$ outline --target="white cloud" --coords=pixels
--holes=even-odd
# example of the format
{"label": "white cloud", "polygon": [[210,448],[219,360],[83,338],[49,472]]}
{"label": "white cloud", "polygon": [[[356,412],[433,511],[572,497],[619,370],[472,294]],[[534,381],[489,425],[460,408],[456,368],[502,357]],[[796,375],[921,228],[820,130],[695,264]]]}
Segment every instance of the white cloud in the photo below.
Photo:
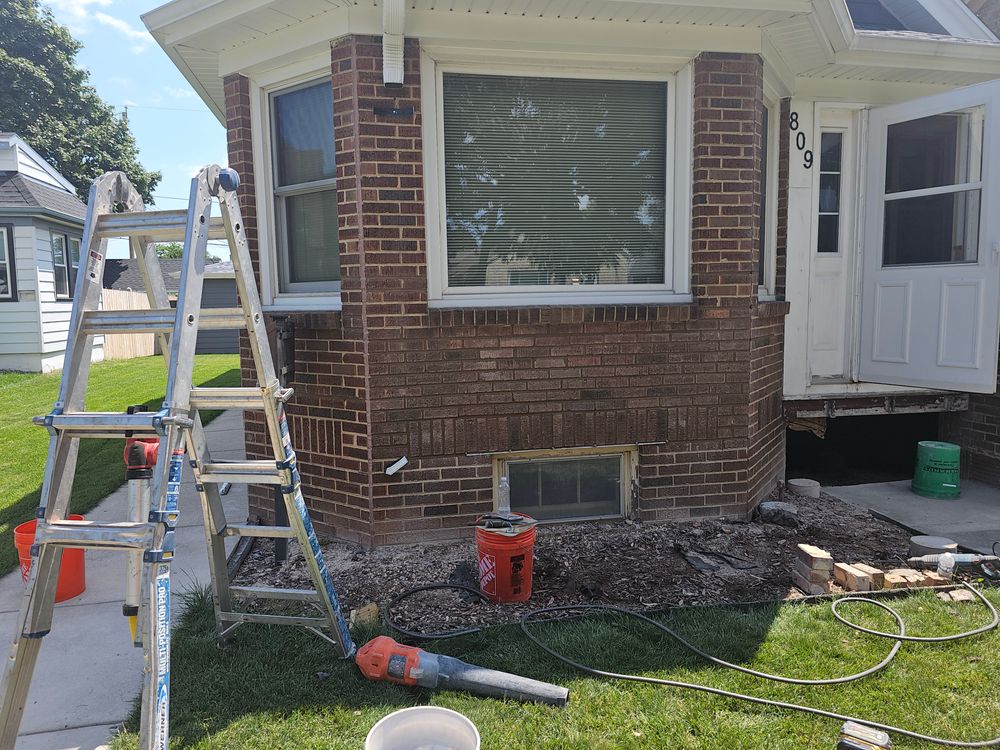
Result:
{"label": "white cloud", "polygon": [[168,86],[163,87],[163,89],[168,96],[174,99],[197,99],[197,94],[192,88],[187,88]]}
{"label": "white cloud", "polygon": [[[94,18],[101,24],[117,31],[133,41],[132,52],[142,52],[153,39],[146,30],[133,27],[126,21],[103,12],[99,11],[94,14]],[[77,1],[87,2],[87,0],[79,0]],[[100,2],[103,0],[94,0]]]}

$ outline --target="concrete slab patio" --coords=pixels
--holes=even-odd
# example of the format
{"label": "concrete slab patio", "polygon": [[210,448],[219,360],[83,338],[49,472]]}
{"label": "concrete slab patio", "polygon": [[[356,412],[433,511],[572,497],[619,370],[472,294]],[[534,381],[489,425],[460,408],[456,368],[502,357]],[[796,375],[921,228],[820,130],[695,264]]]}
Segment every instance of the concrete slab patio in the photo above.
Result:
{"label": "concrete slab patio", "polygon": [[983,553],[990,553],[993,542],[1000,541],[1000,490],[978,482],[962,481],[961,496],[953,500],[941,500],[921,497],[911,491],[909,480],[892,482],[824,487],[824,491],[854,505],[872,510],[905,527],[919,533],[948,537],[958,542],[960,546]]}
{"label": "concrete slab patio", "polygon": [[[110,736],[129,714],[141,687],[142,659],[140,650],[132,647],[127,621],[121,613],[125,558],[121,552],[89,550],[86,554],[87,589],[81,596],[57,605],[51,634],[45,638],[29,695],[16,750],[94,750],[105,747]],[[172,570],[175,593],[206,585],[209,580],[208,561],[200,504],[189,468],[185,470],[181,496],[176,558]],[[205,429],[212,457],[232,460],[244,456],[242,413],[234,410],[223,413]],[[0,637],[6,642],[15,632],[23,587],[17,570],[0,580]],[[127,489],[123,486],[107,497],[87,515],[93,520],[124,520],[127,506]],[[228,519],[242,522],[247,516],[246,486],[237,486],[223,499]]]}

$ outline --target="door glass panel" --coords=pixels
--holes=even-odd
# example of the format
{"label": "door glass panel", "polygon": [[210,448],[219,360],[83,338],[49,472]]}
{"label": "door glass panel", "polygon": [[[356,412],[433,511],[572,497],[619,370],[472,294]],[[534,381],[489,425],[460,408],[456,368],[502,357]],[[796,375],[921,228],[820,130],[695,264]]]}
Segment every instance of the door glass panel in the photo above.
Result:
{"label": "door glass panel", "polygon": [[941,114],[889,125],[887,135],[885,192],[888,194],[979,181],[981,172],[984,107]]}
{"label": "door glass panel", "polygon": [[976,262],[979,239],[980,193],[979,189],[886,201],[883,244],[883,261],[885,266]]}
{"label": "door glass panel", "polygon": [[821,253],[839,253],[839,221],[843,132],[823,132],[821,138],[819,193],[819,216],[817,246],[817,251]]}

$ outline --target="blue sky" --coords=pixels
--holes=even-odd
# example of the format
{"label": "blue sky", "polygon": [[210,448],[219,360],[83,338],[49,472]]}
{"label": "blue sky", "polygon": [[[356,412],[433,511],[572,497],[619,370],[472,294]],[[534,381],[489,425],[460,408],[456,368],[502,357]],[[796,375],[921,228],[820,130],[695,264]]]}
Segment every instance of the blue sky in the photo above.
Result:
{"label": "blue sky", "polygon": [[[141,14],[164,3],[154,0],[41,0],[83,45],[76,62],[90,72],[90,81],[102,98],[120,111],[127,107],[129,124],[139,146],[141,163],[148,169],[160,171],[163,179],[154,191],[156,207],[164,209],[186,207],[191,177],[201,167],[210,163],[226,164],[226,131],[147,32],[140,19]],[[128,255],[123,242],[108,250],[111,258]],[[228,257],[228,253],[215,250],[216,254]]]}

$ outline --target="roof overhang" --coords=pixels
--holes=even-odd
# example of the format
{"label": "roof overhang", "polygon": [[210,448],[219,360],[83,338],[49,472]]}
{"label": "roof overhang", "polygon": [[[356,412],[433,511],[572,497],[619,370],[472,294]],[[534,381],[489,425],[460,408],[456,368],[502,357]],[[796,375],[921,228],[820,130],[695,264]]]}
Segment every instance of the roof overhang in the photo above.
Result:
{"label": "roof overhang", "polygon": [[9,207],[0,209],[0,222],[4,219],[24,218],[41,219],[76,228],[82,228],[84,224],[84,219],[50,209],[37,207]]}
{"label": "roof overhang", "polygon": [[141,16],[150,32],[220,121],[224,121],[223,76],[237,72],[248,74],[292,64],[305,57],[324,55],[331,40],[350,33],[380,36],[384,39],[383,79],[388,85],[401,82],[401,42],[404,37],[420,38],[424,43],[463,43],[475,48],[559,50],[571,39],[575,48],[622,59],[668,55],[688,59],[702,51],[763,53],[772,78],[779,80],[783,95],[795,91],[797,77],[822,78],[830,71],[849,69],[857,79],[960,85],[997,77],[1000,66],[1000,43],[963,5],[954,23],[980,39],[941,37],[912,33],[857,32],[843,0],[561,0],[518,0],[516,13],[508,0],[457,0],[446,5],[429,0],[377,0],[363,5],[357,0],[174,0]]}

